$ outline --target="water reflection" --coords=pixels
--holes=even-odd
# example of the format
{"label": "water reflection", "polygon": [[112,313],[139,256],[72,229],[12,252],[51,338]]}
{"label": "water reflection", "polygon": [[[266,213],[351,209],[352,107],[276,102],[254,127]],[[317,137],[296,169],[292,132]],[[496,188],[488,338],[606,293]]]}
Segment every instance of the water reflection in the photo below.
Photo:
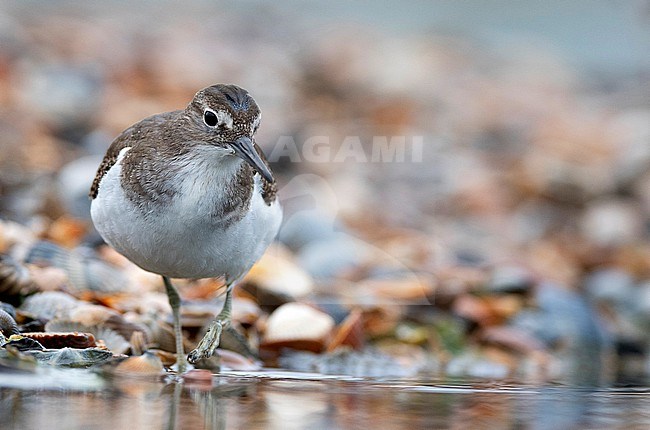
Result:
{"label": "water reflection", "polygon": [[44,388],[38,389],[20,389],[10,382],[13,375],[0,376],[0,417],[3,428],[40,429],[186,429],[268,428],[272,429],[335,428],[380,428],[384,430],[407,428],[447,428],[452,429],[509,428],[537,429],[546,428],[637,428],[650,426],[650,395],[648,390],[585,390],[556,387],[541,388],[482,384],[445,385],[410,381],[364,381],[352,379],[309,379],[284,373],[271,377],[248,374],[216,376],[212,383],[167,383],[130,379],[115,380],[103,386],[87,387],[80,390]]}

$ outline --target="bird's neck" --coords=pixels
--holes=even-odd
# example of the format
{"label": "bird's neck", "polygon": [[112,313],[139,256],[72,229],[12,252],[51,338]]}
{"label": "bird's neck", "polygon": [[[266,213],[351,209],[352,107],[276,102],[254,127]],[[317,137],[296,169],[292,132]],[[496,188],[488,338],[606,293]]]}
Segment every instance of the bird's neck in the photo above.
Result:
{"label": "bird's neck", "polygon": [[239,218],[249,207],[254,186],[253,169],[241,159],[222,149],[205,145],[198,145],[191,149],[175,154],[170,157],[162,158],[152,149],[147,157],[134,157],[122,170],[122,184],[128,199],[146,213],[157,213],[157,208],[176,212],[188,217],[205,217],[217,220],[224,218]]}
{"label": "bird's neck", "polygon": [[248,210],[254,187],[253,169],[246,163],[238,157],[231,155],[218,156],[207,154],[198,154],[194,153],[190,160],[180,162],[184,165],[179,171],[177,177],[179,181],[176,187],[178,191],[175,197],[176,203],[182,210],[199,215],[209,214],[212,219],[240,219]]}

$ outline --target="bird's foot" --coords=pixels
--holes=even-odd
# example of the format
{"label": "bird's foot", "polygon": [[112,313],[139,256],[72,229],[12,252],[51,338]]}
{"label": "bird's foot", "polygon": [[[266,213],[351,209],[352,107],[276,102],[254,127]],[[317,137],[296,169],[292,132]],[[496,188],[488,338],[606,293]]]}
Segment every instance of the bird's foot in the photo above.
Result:
{"label": "bird's foot", "polygon": [[176,363],[170,368],[174,371],[179,375],[181,375],[185,373],[189,370],[193,369],[193,366],[190,365],[187,360],[183,352],[181,350],[180,355],[177,351],[176,358]]}
{"label": "bird's foot", "polygon": [[221,333],[225,327],[229,326],[229,321],[218,319],[212,322],[207,332],[201,340],[196,348],[190,352],[187,358],[189,363],[194,364],[202,359],[211,357],[220,343]]}

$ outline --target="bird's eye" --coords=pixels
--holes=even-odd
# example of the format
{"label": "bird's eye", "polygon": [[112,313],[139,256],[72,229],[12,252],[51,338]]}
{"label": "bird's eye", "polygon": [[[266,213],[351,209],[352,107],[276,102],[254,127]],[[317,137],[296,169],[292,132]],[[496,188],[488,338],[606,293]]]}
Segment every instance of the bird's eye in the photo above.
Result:
{"label": "bird's eye", "polygon": [[218,124],[218,119],[216,114],[210,110],[206,110],[204,113],[204,117],[203,118],[207,126],[214,127]]}

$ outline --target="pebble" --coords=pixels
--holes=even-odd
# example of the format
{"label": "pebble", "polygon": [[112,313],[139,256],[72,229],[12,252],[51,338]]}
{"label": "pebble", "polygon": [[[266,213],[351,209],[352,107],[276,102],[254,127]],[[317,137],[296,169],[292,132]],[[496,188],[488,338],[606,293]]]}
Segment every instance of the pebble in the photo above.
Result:
{"label": "pebble", "polygon": [[489,280],[484,287],[485,291],[489,293],[506,294],[510,293],[525,294],[529,292],[536,283],[531,273],[523,267],[510,265],[501,265],[493,269]]}
{"label": "pebble", "polygon": [[368,245],[359,240],[339,232],[334,238],[323,241],[315,242],[305,246],[300,250],[297,256],[299,264],[303,268],[313,277],[317,279],[328,279],[335,278],[343,274],[347,271],[362,265],[369,257],[370,251]]}
{"label": "pebble", "polygon": [[63,292],[53,291],[47,291],[32,295],[26,298],[20,309],[20,310],[31,314],[43,319],[49,320],[58,317],[65,317],[81,303],[72,296]]}
{"label": "pebble", "polygon": [[266,328],[262,342],[261,348],[272,349],[278,349],[283,347],[318,352],[322,351],[330,340],[335,324],[333,318],[323,312],[303,303],[288,303],[276,309],[269,317],[266,323]]}
{"label": "pebble", "polygon": [[312,280],[308,273],[295,263],[290,253],[279,246],[271,246],[264,255],[253,267],[250,271],[244,278],[244,282],[254,284],[258,289],[262,289],[271,294],[284,295],[295,299],[304,297],[313,292],[314,285]]}
{"label": "pebble", "polygon": [[79,158],[68,163],[60,170],[57,177],[58,194],[67,212],[77,219],[90,220],[90,205],[91,201],[88,197],[89,188],[88,184],[93,182],[97,169],[103,157],[99,155],[91,155]]}
{"label": "pebble", "polygon": [[330,217],[314,209],[315,210],[301,210],[293,214],[288,215],[284,220],[278,236],[279,240],[293,251],[296,252],[310,243],[323,241],[332,238],[335,233],[335,226]]}
{"label": "pebble", "polygon": [[650,281],[647,281],[639,286],[637,292],[635,296],[634,305],[633,309],[635,310],[637,318],[639,318],[646,323],[650,323]]}
{"label": "pebble", "polygon": [[601,246],[615,246],[625,243],[633,243],[637,238],[642,237],[645,229],[644,220],[638,203],[619,199],[606,199],[590,203],[587,207],[581,218],[580,223],[583,234],[588,239]]}
{"label": "pebble", "polygon": [[35,358],[38,362],[55,366],[78,368],[86,368],[98,364],[105,363],[113,357],[113,354],[109,351],[97,348],[78,349],[70,348],[63,348],[52,350],[35,350],[29,351],[29,354]]}
{"label": "pebble", "polygon": [[135,356],[129,357],[120,363],[114,368],[113,373],[121,375],[138,376],[157,376],[165,374],[164,369],[161,359],[156,355],[150,352],[146,352],[139,356]]}
{"label": "pebble", "polygon": [[636,283],[632,276],[627,273],[612,267],[611,269],[602,269],[594,271],[585,278],[584,287],[588,297],[597,302],[601,301],[614,304],[619,311],[632,310],[634,302],[636,298]]}
{"label": "pebble", "polygon": [[[38,67],[28,67],[24,72],[23,87],[20,92],[24,102],[29,106],[33,106],[35,111],[49,121],[58,126],[61,131],[66,130],[70,132],[92,118],[93,113],[99,109],[103,83],[102,74],[100,70],[90,65],[77,67],[69,65],[42,65]],[[49,97],[43,98],[42,94],[49,94]]]}

